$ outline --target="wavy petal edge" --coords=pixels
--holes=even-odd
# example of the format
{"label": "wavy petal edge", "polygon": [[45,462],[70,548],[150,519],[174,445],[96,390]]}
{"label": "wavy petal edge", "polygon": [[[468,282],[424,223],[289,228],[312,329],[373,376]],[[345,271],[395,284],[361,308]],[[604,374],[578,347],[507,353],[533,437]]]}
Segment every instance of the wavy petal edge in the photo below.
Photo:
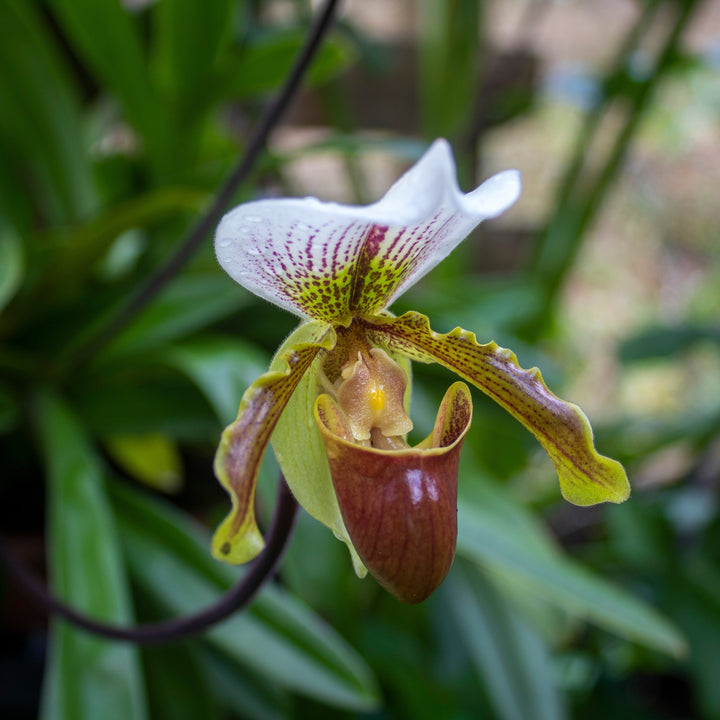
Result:
{"label": "wavy petal edge", "polygon": [[618,461],[599,454],[595,449],[592,428],[586,414],[576,405],[560,399],[549,390],[538,368],[522,369],[514,353],[493,343],[479,344],[474,333],[458,327],[448,333],[437,333],[431,329],[428,318],[420,313],[409,312],[397,318],[389,316],[365,317],[360,320],[379,344],[383,343],[419,362],[436,362],[448,368],[478,388],[507,410],[536,437],[549,456],[557,472],[563,497],[574,505],[588,506],[604,502],[622,503],[630,496],[630,485],[624,468]]}
{"label": "wavy petal edge", "polygon": [[216,530],[212,540],[211,551],[216,559],[233,564],[242,564],[256,557],[264,548],[264,541],[257,526],[254,511],[254,499],[259,467],[276,424],[298,385],[320,351],[333,349],[337,337],[332,326],[322,323],[308,323],[307,341],[288,347],[277,359],[280,368],[265,373],[249,386],[241,400],[237,419],[224,430],[214,461],[214,469],[217,478],[230,495],[232,503],[231,511]]}
{"label": "wavy petal edge", "polygon": [[416,164],[397,180],[381,200],[363,207],[320,201],[314,198],[280,198],[255,200],[234,208],[221,219],[215,235],[215,250],[218,262],[233,280],[260,297],[299,316],[327,322],[344,321],[357,312],[376,312],[387,306],[452,252],[481,221],[497,216],[516,202],[521,190],[520,174],[513,170],[498,173],[467,194],[459,190],[451,147],[444,139],[436,140]]}

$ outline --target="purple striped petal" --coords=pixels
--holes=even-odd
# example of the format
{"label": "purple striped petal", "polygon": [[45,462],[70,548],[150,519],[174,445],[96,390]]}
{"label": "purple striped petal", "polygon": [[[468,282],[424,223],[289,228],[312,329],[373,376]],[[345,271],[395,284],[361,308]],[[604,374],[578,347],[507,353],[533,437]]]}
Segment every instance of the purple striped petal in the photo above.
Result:
{"label": "purple striped petal", "polygon": [[313,198],[297,199],[270,199],[242,204],[224,216],[217,230],[215,244],[218,261],[233,279],[257,295],[300,316],[329,322],[344,321],[357,314],[374,314],[385,308],[400,294],[441,261],[483,220],[500,214],[515,202],[520,192],[520,179],[517,171],[507,171],[494,176],[471,193],[463,194],[458,188],[454,163],[449,144],[438,139],[419,161],[395,183],[382,200],[369,206],[360,207],[321,202]]}

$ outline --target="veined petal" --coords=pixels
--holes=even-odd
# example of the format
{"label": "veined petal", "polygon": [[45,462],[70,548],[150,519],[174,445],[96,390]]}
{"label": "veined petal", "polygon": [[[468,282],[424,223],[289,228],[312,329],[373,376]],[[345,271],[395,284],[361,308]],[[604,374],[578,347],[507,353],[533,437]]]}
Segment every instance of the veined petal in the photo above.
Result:
{"label": "veined petal", "polygon": [[[357,554],[344,524],[333,487],[325,450],[313,416],[313,408],[318,392],[318,372],[323,359],[319,353],[303,376],[280,418],[271,439],[272,446],[287,483],[296,499],[306,512],[329,528],[338,539],[346,543],[357,575],[362,578],[367,574],[367,570]],[[317,323],[306,323],[300,325],[287,339],[279,349],[271,366],[272,371],[288,349],[304,341],[307,329]]]}
{"label": "veined petal", "polygon": [[520,192],[519,174],[513,170],[498,174],[470,193],[464,195],[458,188],[454,163],[449,143],[438,139],[417,163],[395,183],[382,200],[372,205],[361,207],[319,202],[315,198],[262,200],[243,204],[225,215],[217,229],[215,247],[219,263],[232,278],[254,293],[298,315],[329,322],[347,320],[353,313],[377,313],[442,260],[483,220],[498,215],[515,202]]}
{"label": "veined petal", "polygon": [[337,338],[332,327],[324,323],[308,323],[304,326],[303,341],[285,348],[283,353],[276,359],[275,366],[252,384],[243,395],[237,419],[223,431],[214,462],[215,475],[231,496],[232,506],[231,512],[217,529],[212,542],[212,553],[217,559],[237,564],[249,561],[263,549],[264,543],[256,524],[254,513],[254,498],[258,472],[264,453],[277,422],[299,383],[320,351],[333,349]]}
{"label": "veined petal", "polygon": [[448,390],[441,404],[432,433],[418,447],[399,450],[383,450],[355,443],[349,421],[337,402],[328,394],[320,395],[315,404],[315,416],[326,450],[333,482],[344,520],[359,555],[377,581],[402,602],[413,604],[426,599],[444,579],[453,561],[457,534],[457,487],[460,450],[471,421],[472,405],[469,388],[463,383],[457,381]]}
{"label": "veined petal", "polygon": [[563,496],[576,505],[586,506],[607,501],[618,503],[628,499],[630,488],[625,471],[619,462],[598,454],[594,448],[592,430],[587,418],[579,407],[558,398],[546,386],[538,369],[525,370],[520,367],[514,353],[491,342],[484,345],[478,344],[474,334],[458,328],[446,334],[438,334],[430,329],[428,319],[421,314],[410,312],[398,318],[383,316],[360,320],[377,343],[385,342],[394,349],[406,353],[411,359],[422,362],[436,362],[450,369],[477,387],[501,405],[533,433],[550,457],[558,474]]}

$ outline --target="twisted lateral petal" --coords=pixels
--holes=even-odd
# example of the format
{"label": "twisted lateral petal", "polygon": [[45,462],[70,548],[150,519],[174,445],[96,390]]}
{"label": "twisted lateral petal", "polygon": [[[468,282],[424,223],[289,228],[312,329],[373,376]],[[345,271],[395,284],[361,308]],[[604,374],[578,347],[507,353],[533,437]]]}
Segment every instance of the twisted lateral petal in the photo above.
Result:
{"label": "twisted lateral petal", "polygon": [[457,186],[455,166],[447,141],[437,140],[414,167],[397,181],[381,201],[365,207],[322,203],[313,198],[299,199],[269,199],[243,204],[225,215],[216,231],[215,246],[218,262],[234,280],[259,296],[303,317],[327,321],[346,320],[356,312],[371,314],[380,310],[442,260],[483,220],[498,215],[515,202],[520,192],[519,174],[513,170],[496,175],[471,193],[463,194]]}
{"label": "twisted lateral petal", "polygon": [[448,390],[439,409],[433,431],[418,447],[399,450],[384,450],[355,444],[350,426],[339,405],[327,394],[319,396],[315,404],[315,417],[326,449],[333,483],[344,521],[358,554],[376,580],[399,600],[409,604],[420,602],[429,596],[445,578],[453,560],[457,534],[457,487],[460,450],[472,417],[472,405],[469,388],[463,383],[457,381]]}
{"label": "twisted lateral petal", "polygon": [[450,369],[473,384],[502,406],[532,432],[549,455],[558,474],[563,496],[576,505],[586,506],[608,501],[618,503],[628,499],[630,488],[624,468],[616,461],[598,454],[594,448],[592,430],[587,418],[579,407],[558,398],[546,386],[538,369],[525,370],[519,367],[515,354],[492,343],[479,345],[474,334],[458,328],[444,335],[430,330],[428,318],[410,311],[397,319],[386,316],[361,319],[362,323],[378,344],[383,341],[396,350],[406,353],[411,359],[422,362],[436,362]]}
{"label": "twisted lateral petal", "polygon": [[[301,379],[280,418],[272,435],[271,444],[286,481],[295,498],[307,513],[328,527],[338,539],[346,543],[357,575],[362,578],[367,574],[367,570],[358,556],[343,522],[331,478],[325,450],[313,416],[313,407],[318,394],[318,376],[325,358],[319,353]],[[279,349],[271,365],[271,370],[276,369],[287,349],[305,341],[307,333],[317,323],[303,323],[290,335]]]}
{"label": "twisted lateral petal", "polygon": [[280,359],[282,369],[265,373],[248,388],[242,398],[237,419],[224,430],[215,458],[215,475],[231,496],[233,508],[214,534],[211,553],[218,559],[231,563],[243,563],[255,557],[265,545],[257,527],[254,515],[254,499],[258,470],[275,425],[301,379],[320,351],[332,349],[336,341],[335,331],[325,323],[307,324],[305,336],[309,341],[290,347]]}

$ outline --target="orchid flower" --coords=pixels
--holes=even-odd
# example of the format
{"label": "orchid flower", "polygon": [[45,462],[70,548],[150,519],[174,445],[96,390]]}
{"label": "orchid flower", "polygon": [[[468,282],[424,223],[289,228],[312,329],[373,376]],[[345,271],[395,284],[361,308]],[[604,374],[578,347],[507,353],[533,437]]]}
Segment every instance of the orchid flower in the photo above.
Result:
{"label": "orchid flower", "polygon": [[472,416],[471,394],[464,382],[455,382],[443,398],[432,433],[414,448],[405,439],[413,424],[407,413],[410,391],[410,361],[441,364],[491,397],[533,433],[555,466],[564,498],[582,507],[606,501],[621,502],[629,496],[629,484],[622,465],[595,452],[590,424],[580,408],[556,397],[546,386],[538,369],[522,370],[514,354],[492,342],[479,345],[473,333],[457,328],[444,335],[432,331],[427,317],[413,311],[396,318],[385,308],[442,260],[483,220],[499,215],[520,197],[520,178],[516,170],[499,173],[466,195],[459,190],[449,143],[437,140],[420,160],[394,184],[382,200],[363,208],[322,202],[313,198],[260,200],[243,204],[226,214],[216,231],[217,261],[234,280],[257,295],[301,317],[303,321],[278,350],[268,372],[255,381],[243,395],[237,419],[224,431],[215,460],[215,473],[232,498],[232,510],[213,536],[213,556],[231,563],[243,563],[255,557],[265,545],[254,518],[254,498],[258,469],[270,441],[287,482],[300,505],[348,545],[358,576],[370,572],[385,588],[406,604],[422,601],[442,582],[453,560],[457,535],[456,512],[459,453]]}

